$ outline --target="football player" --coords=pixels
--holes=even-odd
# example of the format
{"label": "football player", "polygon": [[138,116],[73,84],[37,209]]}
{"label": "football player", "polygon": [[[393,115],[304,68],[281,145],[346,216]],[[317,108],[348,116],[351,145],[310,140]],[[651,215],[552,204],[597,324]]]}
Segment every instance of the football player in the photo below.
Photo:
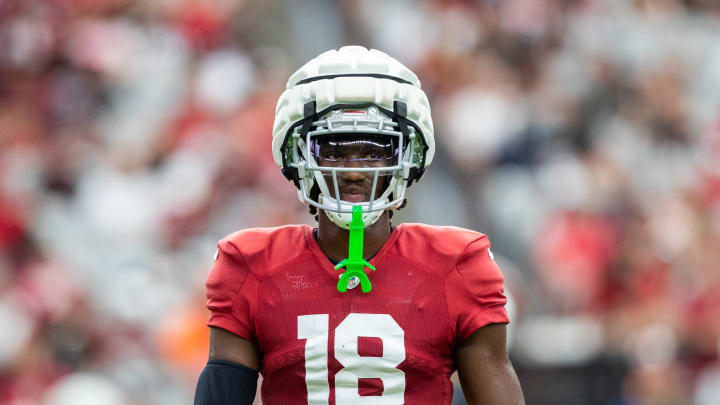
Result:
{"label": "football player", "polygon": [[[460,228],[411,224],[391,225],[392,212],[404,205],[406,188],[421,179],[436,152],[429,104],[416,75],[398,61],[381,52],[357,46],[348,46],[321,54],[292,75],[276,107],[272,144],[274,159],[319,223],[317,228],[301,225],[241,230],[219,241],[216,259],[206,283],[210,333],[210,358],[199,380],[195,396],[195,405],[252,404],[259,372],[263,377],[261,391],[264,404],[451,404],[453,390],[450,375],[456,370],[469,404],[515,405],[524,403],[518,380],[506,352],[506,299],[503,292],[503,278],[489,250],[490,243],[485,235]],[[343,277],[353,264],[360,269],[351,277]]]}

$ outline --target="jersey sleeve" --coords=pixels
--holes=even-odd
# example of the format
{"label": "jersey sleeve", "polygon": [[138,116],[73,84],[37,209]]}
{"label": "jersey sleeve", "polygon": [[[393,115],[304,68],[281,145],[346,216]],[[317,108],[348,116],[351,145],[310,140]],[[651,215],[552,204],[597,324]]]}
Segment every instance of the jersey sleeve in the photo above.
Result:
{"label": "jersey sleeve", "polygon": [[446,285],[451,321],[455,326],[455,341],[460,342],[466,339],[478,329],[486,325],[496,323],[509,323],[509,318],[505,306],[507,300],[504,294],[504,282],[503,277],[489,250],[490,244],[488,238],[484,236],[470,243],[458,259],[455,269],[449,273],[446,279]]}
{"label": "jersey sleeve", "polygon": [[227,330],[247,340],[254,340],[255,336],[254,322],[256,310],[257,280],[247,267],[240,252],[230,241],[223,240],[218,243],[218,250],[217,255],[206,282],[206,289],[207,307],[210,311],[208,326],[217,327]]}

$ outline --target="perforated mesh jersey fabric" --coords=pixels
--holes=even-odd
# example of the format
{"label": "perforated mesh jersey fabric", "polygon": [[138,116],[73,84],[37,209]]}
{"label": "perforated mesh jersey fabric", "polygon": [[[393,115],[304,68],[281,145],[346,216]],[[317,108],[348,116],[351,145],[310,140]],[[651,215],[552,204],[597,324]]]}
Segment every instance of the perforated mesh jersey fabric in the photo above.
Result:
{"label": "perforated mesh jersey fabric", "polygon": [[[212,313],[208,325],[224,328],[257,343],[261,353],[262,397],[266,404],[308,404],[307,379],[320,402],[334,404],[336,396],[379,395],[395,397],[393,403],[418,404],[451,404],[452,386],[449,377],[454,368],[452,354],[456,345],[479,328],[489,323],[507,323],[502,275],[489,254],[489,242],[484,235],[458,228],[404,224],[397,227],[380,251],[370,262],[377,268],[375,272],[366,271],[372,284],[372,292],[364,294],[359,287],[340,294],[336,285],[340,274],[320,250],[309,226],[293,226],[247,230],[232,235],[219,243],[220,255],[208,279],[208,307]],[[315,368],[313,376],[306,376],[306,365],[312,362]],[[321,371],[326,369],[328,377],[326,382]],[[336,392],[336,381],[344,382]],[[306,359],[306,350],[313,350],[310,357]]]}
{"label": "perforated mesh jersey fabric", "polygon": [[[334,329],[351,313],[390,314],[405,332],[405,360],[397,367],[406,373],[405,400],[407,404],[450,404],[452,396],[452,386],[448,378],[452,370],[451,349],[447,304],[442,279],[424,266],[404,258],[386,256],[376,266],[377,270],[370,275],[373,288],[370,294],[363,294],[358,287],[343,294],[336,290],[336,279],[331,278],[312,255],[306,255],[284,266],[259,283],[258,306],[260,346],[265,358],[262,393],[264,404],[303,404],[306,396],[305,373],[305,340],[299,340],[297,334],[297,316],[312,314],[329,314],[329,370],[330,404],[334,403],[334,375],[343,367],[334,357]],[[382,392],[382,381],[375,379],[362,379],[359,392],[369,394]],[[358,351],[382,355],[382,347],[377,347],[378,340],[369,339],[358,346]]]}

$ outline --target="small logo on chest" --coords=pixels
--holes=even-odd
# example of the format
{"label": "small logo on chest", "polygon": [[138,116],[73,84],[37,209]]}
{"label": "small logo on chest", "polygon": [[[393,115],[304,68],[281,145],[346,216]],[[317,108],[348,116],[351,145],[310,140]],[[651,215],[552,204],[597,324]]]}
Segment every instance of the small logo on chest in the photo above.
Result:
{"label": "small logo on chest", "polygon": [[348,285],[347,287],[348,289],[352,289],[356,287],[360,284],[360,278],[356,276],[352,276],[348,281]]}

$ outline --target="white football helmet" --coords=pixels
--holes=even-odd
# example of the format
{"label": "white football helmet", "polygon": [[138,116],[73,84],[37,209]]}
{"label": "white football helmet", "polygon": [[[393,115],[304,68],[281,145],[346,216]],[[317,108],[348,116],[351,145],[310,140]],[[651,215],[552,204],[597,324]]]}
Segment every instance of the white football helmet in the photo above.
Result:
{"label": "white football helmet", "polygon": [[[285,177],[294,182],[301,202],[310,204],[325,212],[334,223],[349,230],[353,205],[361,205],[365,227],[375,223],[384,211],[397,208],[403,201],[407,187],[421,178],[433,159],[435,148],[433,127],[428,100],[415,74],[395,59],[382,52],[358,46],[346,46],[336,50],[330,50],[309,61],[289,78],[286,89],[280,97],[276,106],[272,146],[273,156]],[[338,134],[379,135],[392,138],[398,152],[391,165],[378,167],[320,166],[311,149],[319,138]],[[351,202],[341,200],[337,177],[339,172],[369,172],[373,180],[369,201]],[[311,190],[316,183],[321,193],[317,199],[311,198]],[[379,176],[389,176],[386,190],[379,190],[386,185],[379,185]]]}

